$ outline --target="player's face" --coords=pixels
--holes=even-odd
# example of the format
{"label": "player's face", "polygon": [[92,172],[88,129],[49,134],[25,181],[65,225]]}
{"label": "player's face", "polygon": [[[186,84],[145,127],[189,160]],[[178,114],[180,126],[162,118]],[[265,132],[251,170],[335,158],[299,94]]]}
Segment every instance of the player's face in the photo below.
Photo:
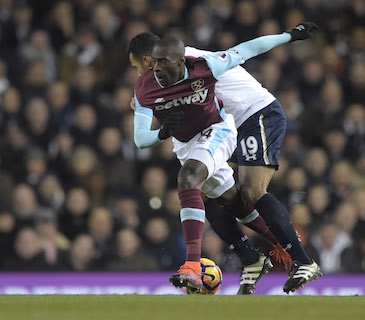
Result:
{"label": "player's face", "polygon": [[177,59],[169,54],[168,50],[164,47],[158,47],[158,46],[153,49],[152,54],[152,59],[153,69],[161,85],[165,87],[177,82],[182,78],[183,74],[182,70],[184,70],[183,65],[184,59]]}
{"label": "player's face", "polygon": [[[147,60],[148,59],[143,59],[144,57],[142,59],[142,61],[140,61],[134,57],[132,53],[131,54],[130,52],[129,57],[132,67],[134,67],[137,71],[140,76],[152,67],[151,63],[151,59]],[[147,56],[146,58],[148,58]]]}

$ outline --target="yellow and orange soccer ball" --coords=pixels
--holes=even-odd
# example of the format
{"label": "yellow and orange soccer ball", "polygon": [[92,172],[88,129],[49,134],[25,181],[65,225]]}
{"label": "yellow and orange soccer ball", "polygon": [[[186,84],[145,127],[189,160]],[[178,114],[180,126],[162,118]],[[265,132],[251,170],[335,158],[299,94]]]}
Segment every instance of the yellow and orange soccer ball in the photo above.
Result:
{"label": "yellow and orange soccer ball", "polygon": [[[221,270],[217,264],[213,261],[209,259],[205,258],[201,258],[200,261],[202,269],[201,277],[202,279],[203,285],[202,289],[199,294],[213,294],[217,293],[221,286],[223,278]],[[191,293],[188,288],[184,288],[187,293],[189,294]]]}

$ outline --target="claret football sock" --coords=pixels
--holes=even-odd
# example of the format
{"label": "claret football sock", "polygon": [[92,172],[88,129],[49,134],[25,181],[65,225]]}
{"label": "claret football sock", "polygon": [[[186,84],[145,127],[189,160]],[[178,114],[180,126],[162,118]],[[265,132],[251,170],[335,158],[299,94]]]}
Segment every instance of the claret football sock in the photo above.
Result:
{"label": "claret football sock", "polygon": [[258,252],[254,249],[252,245],[235,219],[231,216],[222,211],[222,209],[212,200],[208,200],[205,202],[206,214],[207,219],[210,223],[211,227],[217,234],[228,246],[231,250],[237,254],[240,259],[243,266],[249,265],[254,263],[258,261],[259,256]]}
{"label": "claret football sock", "polygon": [[179,195],[181,206],[180,216],[182,224],[183,231],[187,254],[186,259],[188,261],[194,261],[199,262],[201,255],[201,246],[204,226],[205,218],[205,210],[203,201],[201,197],[201,193],[200,189],[196,188],[191,188],[179,191]]}
{"label": "claret football sock", "polygon": [[294,228],[290,220],[289,213],[285,207],[274,197],[268,193],[262,197],[254,206],[260,213],[270,230],[278,240],[282,246],[290,255],[293,261],[297,261],[303,264],[311,264],[312,262],[305,252]]}

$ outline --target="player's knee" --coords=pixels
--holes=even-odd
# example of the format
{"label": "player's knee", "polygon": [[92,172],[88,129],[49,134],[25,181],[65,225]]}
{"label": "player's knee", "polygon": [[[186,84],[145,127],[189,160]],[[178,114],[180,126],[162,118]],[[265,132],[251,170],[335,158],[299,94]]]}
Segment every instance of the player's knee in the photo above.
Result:
{"label": "player's knee", "polygon": [[178,180],[178,190],[188,189],[189,188],[201,188],[201,187],[204,182],[206,177],[204,172],[199,167],[195,165],[185,164],[180,170],[177,180]]}

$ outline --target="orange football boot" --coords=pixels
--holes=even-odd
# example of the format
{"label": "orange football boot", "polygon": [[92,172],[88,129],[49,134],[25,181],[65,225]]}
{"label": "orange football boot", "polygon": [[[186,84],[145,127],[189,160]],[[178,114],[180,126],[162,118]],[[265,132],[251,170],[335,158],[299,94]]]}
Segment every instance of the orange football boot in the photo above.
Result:
{"label": "orange football boot", "polygon": [[190,261],[186,261],[184,265],[181,266],[177,273],[173,274],[169,279],[170,283],[176,287],[182,288],[187,287],[191,293],[198,293],[202,290],[201,270],[201,266],[200,262]]}

